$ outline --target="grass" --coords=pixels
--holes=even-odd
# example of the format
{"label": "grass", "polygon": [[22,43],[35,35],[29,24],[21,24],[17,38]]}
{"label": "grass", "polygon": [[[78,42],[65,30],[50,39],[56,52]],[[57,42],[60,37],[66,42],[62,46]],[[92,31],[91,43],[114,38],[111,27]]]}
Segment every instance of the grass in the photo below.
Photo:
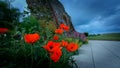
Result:
{"label": "grass", "polygon": [[116,41],[120,41],[120,33],[106,33],[108,34],[103,34],[93,35],[89,35],[88,38],[90,40],[109,40],[113,41],[111,40]]}

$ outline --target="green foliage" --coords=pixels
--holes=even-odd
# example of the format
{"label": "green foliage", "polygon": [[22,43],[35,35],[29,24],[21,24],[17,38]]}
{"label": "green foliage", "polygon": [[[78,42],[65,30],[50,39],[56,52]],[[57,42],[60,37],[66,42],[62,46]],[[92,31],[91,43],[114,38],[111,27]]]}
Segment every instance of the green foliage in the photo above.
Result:
{"label": "green foliage", "polygon": [[[15,31],[12,33],[15,35],[8,34],[10,33],[6,34],[0,34],[0,39],[2,39],[2,41],[0,43],[0,48],[1,46],[0,51],[1,49],[0,54],[0,60],[3,62],[0,62],[0,63],[2,67],[14,68],[18,67],[16,68],[36,68],[40,67],[51,68],[69,68],[72,66],[68,64],[71,63],[69,62],[74,63],[70,61],[73,61],[72,56],[79,53],[75,52],[68,52],[64,47],[62,50],[62,56],[58,62],[54,63],[50,58],[48,53],[45,49],[44,50],[42,46],[44,46],[48,41],[53,40],[54,33],[53,30],[50,30],[51,27],[47,27],[47,26],[43,28],[41,24],[41,22],[44,22],[42,21],[38,21],[35,17],[31,16],[28,17],[26,17],[23,22],[19,24],[19,28]],[[27,44],[24,40],[24,35],[29,33],[36,33],[40,34],[40,40],[33,44]],[[60,38],[60,40],[55,42],[59,42],[64,39],[64,36],[59,36]],[[75,42],[78,43],[78,40],[73,40],[75,41],[72,40],[68,42]],[[17,36],[19,35],[20,37]]]}
{"label": "green foliage", "polygon": [[[20,26],[21,31],[24,30],[24,32],[29,33],[33,33],[39,31],[40,31],[39,25],[38,21],[32,16],[28,16],[30,17],[24,18],[24,21],[20,24],[19,28]],[[21,30],[21,28],[22,28],[22,29]]]}
{"label": "green foliage", "polygon": [[21,13],[20,12],[17,8],[11,7],[11,6],[10,2],[9,4],[5,1],[0,1],[0,19],[1,23],[0,21],[0,27],[6,27],[10,29],[14,29],[18,23],[19,22],[19,18]]}

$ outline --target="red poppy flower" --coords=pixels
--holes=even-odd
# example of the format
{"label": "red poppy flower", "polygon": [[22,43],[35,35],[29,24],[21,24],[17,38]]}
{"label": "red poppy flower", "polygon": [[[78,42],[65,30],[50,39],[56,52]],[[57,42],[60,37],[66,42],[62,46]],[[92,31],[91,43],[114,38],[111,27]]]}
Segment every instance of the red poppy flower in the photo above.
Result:
{"label": "red poppy flower", "polygon": [[5,33],[9,31],[7,28],[0,28],[0,33]]}
{"label": "red poppy flower", "polygon": [[56,29],[55,32],[57,34],[62,34],[63,32],[63,30],[61,29]]}
{"label": "red poppy flower", "polygon": [[57,49],[53,52],[54,53],[50,55],[50,58],[55,62],[59,61],[60,57],[62,56],[62,52],[60,48]]}
{"label": "red poppy flower", "polygon": [[70,27],[62,23],[62,25],[61,23],[59,28],[61,29],[65,29],[63,30],[69,31]]}
{"label": "red poppy flower", "polygon": [[61,44],[63,47],[67,47],[68,46],[68,42],[63,40],[62,40]]}
{"label": "red poppy flower", "polygon": [[47,43],[48,44],[42,47],[47,50],[47,51],[52,53],[53,52],[58,48],[60,48],[60,43],[51,41],[50,41]]}
{"label": "red poppy flower", "polygon": [[69,26],[65,26],[63,29],[67,31],[69,31],[70,27]]}
{"label": "red poppy flower", "polygon": [[69,52],[73,52],[77,50],[78,48],[78,44],[74,43],[71,43],[66,47]]}
{"label": "red poppy flower", "polygon": [[53,43],[55,42],[52,41],[48,41],[47,45],[43,46],[43,48],[50,52],[54,47]]}
{"label": "red poppy flower", "polygon": [[40,38],[39,34],[37,33],[33,33],[35,34],[25,34],[24,38],[26,43],[32,44],[33,43],[39,40]]}
{"label": "red poppy flower", "polygon": [[62,25],[61,23],[59,28],[62,29],[65,27],[65,24],[62,23]]}
{"label": "red poppy flower", "polygon": [[53,38],[54,40],[58,40],[59,38],[56,34]]}

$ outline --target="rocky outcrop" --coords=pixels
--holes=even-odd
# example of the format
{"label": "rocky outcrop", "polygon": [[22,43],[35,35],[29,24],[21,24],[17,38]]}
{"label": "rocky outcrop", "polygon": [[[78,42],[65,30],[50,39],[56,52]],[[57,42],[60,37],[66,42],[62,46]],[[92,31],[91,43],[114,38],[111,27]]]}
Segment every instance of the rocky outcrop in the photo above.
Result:
{"label": "rocky outcrop", "polygon": [[55,25],[58,26],[59,26],[60,23],[65,23],[65,24],[70,26],[70,32],[75,31],[75,30],[72,24],[70,16],[67,14],[63,6],[59,1],[60,0],[26,0],[27,4],[28,4],[28,8],[30,9],[31,14],[35,16],[39,19],[40,19],[44,20],[42,19],[51,20],[55,21]]}
{"label": "rocky outcrop", "polygon": [[63,6],[60,2],[59,0],[26,0],[27,4],[28,4],[28,8],[29,8],[32,15],[36,17],[36,18],[41,20],[45,20],[50,21],[48,20],[56,21],[54,23],[56,26],[57,27],[62,23],[66,24],[66,25],[70,26],[70,31],[64,34],[66,35],[66,36],[74,38],[81,38],[84,42],[86,39],[86,38],[84,34],[85,33],[82,33],[76,32],[72,24],[70,16],[67,14]]}
{"label": "rocky outcrop", "polygon": [[[26,1],[28,5],[29,10],[30,8],[30,13],[34,16],[39,20],[44,20],[50,23],[55,25],[57,27],[62,23],[66,24],[66,25],[70,26],[70,31],[65,33],[66,36],[69,37],[75,38],[79,38],[83,41],[86,41],[87,39],[85,35],[83,34],[85,33],[82,33],[76,32],[71,21],[71,18],[70,17],[66,12],[63,6],[60,2],[59,0],[26,0]],[[54,21],[52,23],[48,21]]]}

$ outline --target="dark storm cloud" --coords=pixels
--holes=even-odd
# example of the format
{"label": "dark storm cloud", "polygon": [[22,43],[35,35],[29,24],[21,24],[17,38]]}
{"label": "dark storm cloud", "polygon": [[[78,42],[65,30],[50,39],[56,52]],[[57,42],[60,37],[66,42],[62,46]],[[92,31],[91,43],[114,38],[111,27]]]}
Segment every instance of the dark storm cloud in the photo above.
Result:
{"label": "dark storm cloud", "polygon": [[110,32],[120,32],[120,0],[72,0],[68,2],[67,0],[61,0],[61,1],[65,7],[66,11],[68,12],[72,19],[75,29],[80,32],[84,32],[86,31],[91,33],[95,33]]}

